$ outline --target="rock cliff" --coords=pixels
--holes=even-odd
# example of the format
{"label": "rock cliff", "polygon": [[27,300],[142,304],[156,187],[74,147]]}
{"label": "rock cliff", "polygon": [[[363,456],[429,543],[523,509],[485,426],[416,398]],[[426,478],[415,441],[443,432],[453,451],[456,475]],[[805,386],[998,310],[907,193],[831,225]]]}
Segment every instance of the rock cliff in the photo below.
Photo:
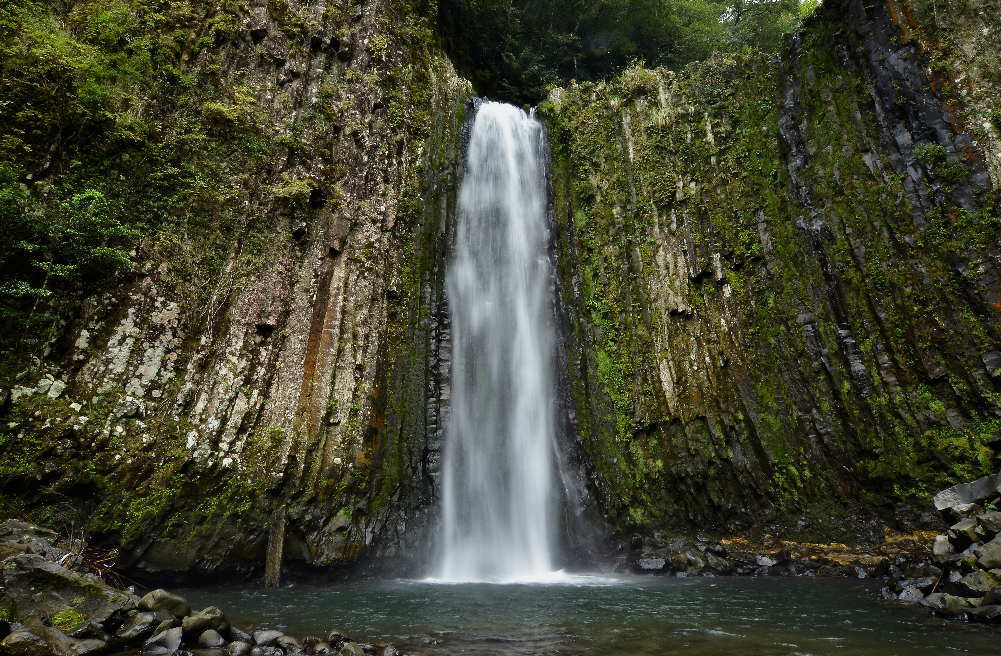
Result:
{"label": "rock cliff", "polygon": [[[25,512],[50,523],[74,521],[103,539],[124,545],[130,565],[156,572],[260,568],[270,541],[272,557],[320,566],[348,562],[376,543],[392,551],[430,498],[436,446],[440,280],[465,101],[472,91],[435,47],[428,7],[400,0],[177,3],[165,17],[150,3],[68,3],[66,10],[33,7],[11,21],[41,58],[50,38],[35,31],[40,23],[82,51],[108,54],[110,74],[122,76],[117,43],[101,39],[107,21],[121,20],[133,44],[169,27],[177,50],[167,55],[170,71],[148,71],[125,90],[130,105],[105,124],[84,126],[93,136],[51,148],[59,162],[43,163],[22,154],[21,184],[38,198],[75,185],[73,166],[99,170],[87,183],[134,214],[146,211],[147,196],[169,195],[166,220],[147,229],[132,254],[133,266],[97,293],[69,295],[52,302],[58,323],[33,347],[22,345],[5,362],[5,462],[0,468],[7,512]],[[120,137],[128,116],[143,118],[142,134],[129,142]],[[6,90],[26,112],[42,103],[15,88]]]}
{"label": "rock cliff", "polygon": [[879,535],[886,524],[915,524],[937,488],[996,470],[1001,411],[999,228],[997,76],[994,44],[1001,35],[999,16],[987,3],[951,3],[937,13],[908,3],[831,0],[808,21],[781,59],[753,55],[713,59],[678,72],[632,68],[615,81],[556,89],[544,105],[554,154],[554,223],[567,331],[567,362],[579,439],[589,456],[591,479],[612,526],[621,531],[662,528],[736,534],[758,530],[807,538]]}
{"label": "rock cliff", "polygon": [[[94,540],[121,546],[128,567],[157,572],[261,571],[265,562],[330,566],[376,555],[423,560],[434,502],[440,418],[448,403],[448,326],[442,282],[470,88],[438,50],[432,4],[405,0],[169,2],[79,1],[0,9],[3,63],[0,193],[7,204],[2,295],[22,301],[4,306],[0,511],[46,524],[84,526]],[[586,505],[597,509],[613,532],[698,531],[723,537],[765,531],[799,539],[878,536],[887,524],[919,525],[931,491],[996,470],[1001,423],[1001,276],[999,260],[1001,158],[998,61],[1001,20],[990,2],[953,0],[933,6],[899,1],[828,0],[780,56],[719,56],[677,72],[634,67],[612,81],[555,89],[541,108],[551,141],[553,242],[563,323],[566,450],[587,475]],[[33,243],[17,237],[33,220],[94,236],[83,255],[60,251],[68,233],[48,230]],[[69,285],[66,266],[89,272],[86,285]]]}

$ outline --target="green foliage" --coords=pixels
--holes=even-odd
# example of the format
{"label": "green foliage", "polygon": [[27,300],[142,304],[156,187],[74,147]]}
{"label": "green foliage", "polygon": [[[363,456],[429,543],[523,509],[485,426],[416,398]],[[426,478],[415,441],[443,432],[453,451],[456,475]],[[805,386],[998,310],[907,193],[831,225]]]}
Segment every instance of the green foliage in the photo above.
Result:
{"label": "green foliage", "polygon": [[75,630],[81,626],[86,622],[86,618],[78,611],[72,608],[68,608],[55,613],[51,618],[51,622],[52,626],[64,632],[70,632]]}
{"label": "green foliage", "polygon": [[439,3],[439,16],[447,48],[454,59],[475,82],[480,93],[518,102],[539,102],[549,87],[561,85],[572,78],[581,81],[604,79],[620,71],[634,61],[678,69],[691,62],[704,59],[714,52],[734,52],[749,48],[778,51],[785,35],[798,27],[803,16],[813,12],[819,1],[815,0],[580,0],[444,0]]}

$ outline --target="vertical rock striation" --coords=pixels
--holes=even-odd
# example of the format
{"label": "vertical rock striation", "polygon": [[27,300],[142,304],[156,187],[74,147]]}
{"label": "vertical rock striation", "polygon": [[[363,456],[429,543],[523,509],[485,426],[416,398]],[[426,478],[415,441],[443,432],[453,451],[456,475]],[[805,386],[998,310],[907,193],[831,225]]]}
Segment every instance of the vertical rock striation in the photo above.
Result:
{"label": "vertical rock striation", "polygon": [[556,161],[554,186],[559,268],[571,329],[566,358],[580,438],[591,462],[591,478],[614,529],[670,527],[725,532],[766,528],[811,538],[879,533],[879,521],[911,523],[918,515],[907,510],[939,487],[995,469],[1001,427],[999,303],[997,127],[986,111],[999,90],[993,49],[1001,24],[986,4],[957,3],[947,30],[935,28],[935,16],[904,3],[827,2],[795,38],[783,59],[749,55],[715,58],[677,73],[633,67],[615,81],[556,89],[544,106]]}
{"label": "vertical rock striation", "polygon": [[[10,459],[0,478],[11,505],[53,519],[75,506],[92,532],[125,545],[130,564],[155,572],[262,568],[273,513],[284,513],[284,560],[319,565],[351,562],[374,543],[394,553],[406,537],[417,542],[422,513],[434,496],[431,478],[436,449],[437,358],[442,296],[442,268],[465,101],[472,91],[435,47],[428,8],[401,0],[335,0],[301,3],[251,1],[210,6],[193,1],[190,40],[202,46],[178,62],[197,92],[179,97],[174,111],[150,89],[151,100],[134,111],[157,114],[160,140],[179,132],[220,146],[199,160],[209,174],[179,208],[200,218],[146,236],[131,280],[65,310],[62,335],[34,353],[20,354],[7,402],[10,418],[3,445]],[[177,156],[186,166],[194,156],[186,152]],[[134,184],[125,170],[120,186]],[[210,30],[224,20],[226,31]]]}

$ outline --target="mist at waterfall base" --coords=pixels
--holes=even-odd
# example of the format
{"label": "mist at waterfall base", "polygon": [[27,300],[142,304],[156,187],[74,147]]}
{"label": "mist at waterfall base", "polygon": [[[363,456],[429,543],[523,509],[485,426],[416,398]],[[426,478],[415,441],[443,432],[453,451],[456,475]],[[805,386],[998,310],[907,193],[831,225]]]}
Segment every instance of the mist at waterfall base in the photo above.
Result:
{"label": "mist at waterfall base", "polygon": [[451,397],[443,448],[441,526],[436,562],[430,580],[445,582],[548,582],[565,578],[553,567],[556,463],[553,355],[555,336],[550,262],[547,255],[548,237],[544,131],[539,121],[520,109],[501,103],[483,102],[477,109],[469,141],[465,173],[460,187],[454,253],[448,266],[447,285],[452,341]]}

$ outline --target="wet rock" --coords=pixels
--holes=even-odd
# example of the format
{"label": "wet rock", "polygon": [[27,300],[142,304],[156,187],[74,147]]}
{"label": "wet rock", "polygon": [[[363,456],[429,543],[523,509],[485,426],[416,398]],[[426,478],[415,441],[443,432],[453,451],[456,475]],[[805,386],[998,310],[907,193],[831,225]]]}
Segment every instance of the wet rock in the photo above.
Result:
{"label": "wet rock", "polygon": [[968,599],[945,593],[933,593],[926,596],[920,603],[937,612],[948,615],[958,615],[970,609],[973,605]]}
{"label": "wet rock", "polygon": [[251,651],[251,656],[285,656],[284,652],[280,648],[272,646],[256,646]]}
{"label": "wet rock", "polygon": [[977,518],[987,535],[995,535],[1001,532],[1001,512],[995,511],[988,511],[977,516]]}
{"label": "wet rock", "polygon": [[162,589],[157,589],[150,592],[141,599],[138,605],[141,610],[154,611],[162,610],[172,615],[177,618],[182,618],[191,614],[191,609],[186,599]]}
{"label": "wet rock", "polygon": [[336,653],[336,651],[328,642],[320,640],[313,641],[305,641],[306,652],[319,656],[325,656]]}
{"label": "wet rock", "polygon": [[968,615],[971,621],[986,623],[1001,623],[1001,605],[983,605],[969,610]]}
{"label": "wet rock", "polygon": [[336,649],[340,649],[343,643],[347,642],[349,639],[347,635],[343,631],[336,629],[329,631],[327,638],[327,642]]}
{"label": "wet rock", "polygon": [[961,578],[958,583],[964,586],[971,591],[972,595],[981,596],[992,590],[998,585],[998,581],[991,575],[981,570],[976,570]]}
{"label": "wet rock", "polygon": [[157,634],[149,639],[144,646],[142,652],[143,656],[169,656],[176,653],[180,647],[183,635],[183,631],[180,627],[176,627]]}
{"label": "wet rock", "polygon": [[986,476],[971,482],[956,485],[940,492],[934,496],[934,504],[936,509],[940,511],[950,509],[967,504],[976,503],[990,498],[998,494],[999,485],[1001,485],[1001,474]]}
{"label": "wet rock", "polygon": [[667,563],[666,559],[662,558],[640,558],[637,562],[638,568],[643,571],[662,571]]}
{"label": "wet rock", "polygon": [[365,656],[365,652],[360,644],[353,642],[347,642],[343,644],[338,652],[338,656]]}
{"label": "wet rock", "polygon": [[977,560],[981,566],[987,569],[1001,568],[1001,537],[996,537],[992,540],[982,545],[974,550]]}
{"label": "wet rock", "polygon": [[211,629],[217,631],[221,631],[228,627],[228,623],[222,611],[214,606],[210,606],[200,611],[183,618],[181,625],[185,635],[199,635],[204,632]]}
{"label": "wet rock", "polygon": [[275,646],[277,646],[288,652],[299,650],[302,651],[302,646],[300,642],[291,636],[286,635],[282,635],[274,641]]}
{"label": "wet rock", "polygon": [[126,620],[126,622],[115,632],[115,637],[124,642],[130,642],[153,635],[159,623],[159,621],[154,612],[137,612]]}
{"label": "wet rock", "polygon": [[198,638],[198,646],[205,648],[218,648],[223,647],[226,643],[224,639],[220,633],[214,629],[208,629],[203,631]]}
{"label": "wet rock", "polygon": [[[171,616],[170,618],[161,620],[156,626],[153,631],[153,635],[159,634],[175,627],[180,627],[180,619]],[[159,614],[157,618],[159,620]]]}
{"label": "wet rock", "polygon": [[897,597],[900,601],[908,603],[918,603],[924,599],[924,594],[919,587],[907,587]]}
{"label": "wet rock", "polygon": [[251,654],[252,648],[248,642],[237,640],[229,643],[226,647],[227,656],[248,656]]}
{"label": "wet rock", "polygon": [[954,549],[947,535],[939,535],[934,538],[934,540],[932,548],[933,556],[937,558],[945,557],[954,554]]}
{"label": "wet rock", "polygon": [[104,622],[116,613],[130,609],[133,604],[129,597],[107,586],[95,576],[73,572],[36,554],[24,553],[6,558],[0,571],[0,582],[6,590],[5,595],[13,604],[16,614],[21,617],[36,616],[51,616],[70,608],[82,617],[98,622]]}
{"label": "wet rock", "polygon": [[0,653],[11,656],[51,656],[48,644],[45,639],[27,630],[22,629],[13,632],[0,642]]}
{"label": "wet rock", "polygon": [[283,637],[284,633],[274,630],[261,630],[253,632],[253,639],[255,644],[259,646],[269,646],[276,643],[279,638]]}
{"label": "wet rock", "polygon": [[958,547],[962,549],[971,544],[980,540],[983,536],[983,531],[975,518],[964,518],[950,527],[950,535],[956,543]]}
{"label": "wet rock", "polygon": [[229,633],[231,640],[240,642],[253,643],[253,639],[252,635],[235,626],[230,626]]}
{"label": "wet rock", "polygon": [[390,644],[381,641],[374,644],[376,651],[376,656],[401,656],[398,650]]}

